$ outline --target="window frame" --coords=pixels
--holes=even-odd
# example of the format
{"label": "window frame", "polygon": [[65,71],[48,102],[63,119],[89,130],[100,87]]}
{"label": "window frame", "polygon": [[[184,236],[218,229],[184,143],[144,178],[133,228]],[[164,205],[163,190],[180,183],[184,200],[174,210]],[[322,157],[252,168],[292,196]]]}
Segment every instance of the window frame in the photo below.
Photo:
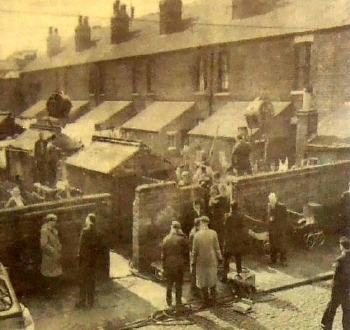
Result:
{"label": "window frame", "polygon": [[228,51],[224,50],[222,50],[218,52],[217,61],[217,92],[221,93],[230,91],[229,90],[229,55]]}

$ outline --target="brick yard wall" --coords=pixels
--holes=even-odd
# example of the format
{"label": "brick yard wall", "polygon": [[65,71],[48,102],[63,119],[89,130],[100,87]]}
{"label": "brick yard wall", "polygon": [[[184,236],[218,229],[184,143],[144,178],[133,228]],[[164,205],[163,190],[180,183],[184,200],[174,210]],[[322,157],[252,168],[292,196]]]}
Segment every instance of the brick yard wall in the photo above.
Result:
{"label": "brick yard wall", "polygon": [[[30,205],[25,207],[6,209],[0,210],[0,239],[1,243],[0,250],[0,258],[2,263],[10,269],[15,281],[18,280],[20,285],[25,278],[34,282],[38,279],[41,260],[40,241],[40,230],[43,223],[43,218],[50,213],[55,213],[58,217],[58,229],[62,245],[62,260],[65,279],[74,279],[77,271],[77,259],[80,233],[87,215],[91,212],[95,212],[97,216],[97,225],[98,229],[102,234],[102,244],[107,252],[111,238],[109,237],[110,219],[110,194],[101,194],[99,195],[91,195],[80,198],[75,198]],[[101,253],[101,256],[97,257],[105,275],[107,274],[108,262],[105,257],[105,253]],[[31,272],[28,272],[29,266],[33,266]]]}
{"label": "brick yard wall", "polygon": [[[237,181],[235,195],[242,213],[262,219],[264,215],[269,192],[275,192],[279,198],[289,209],[301,212],[304,205],[312,201],[328,207],[333,207],[339,203],[340,195],[346,189],[350,176],[350,161],[346,161],[335,164],[323,165],[281,172],[260,174],[253,177],[242,177]],[[163,238],[169,231],[171,221],[176,219],[180,221],[186,233],[192,226],[192,220],[186,217],[196,196],[200,196],[200,189],[196,187],[177,188],[175,181],[166,183],[141,185],[136,190],[136,195],[134,203],[133,237],[133,264],[141,271],[149,271],[152,262],[160,260],[160,244]]]}
{"label": "brick yard wall", "polygon": [[315,166],[306,168],[302,168],[281,173],[268,173],[240,179],[237,184],[236,189],[236,198],[241,209],[246,213],[261,218],[264,213],[268,195],[271,192],[275,192],[281,202],[285,203],[288,208],[297,211],[302,211],[302,207],[310,201],[329,206],[334,205],[338,203],[342,192],[347,189],[347,184],[350,177],[350,161],[338,162],[340,163]]}

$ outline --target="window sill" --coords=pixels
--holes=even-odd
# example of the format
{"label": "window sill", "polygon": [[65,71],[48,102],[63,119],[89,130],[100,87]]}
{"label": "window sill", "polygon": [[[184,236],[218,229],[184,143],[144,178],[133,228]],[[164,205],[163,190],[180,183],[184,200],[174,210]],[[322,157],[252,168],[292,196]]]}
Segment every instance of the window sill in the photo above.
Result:
{"label": "window sill", "polygon": [[147,92],[146,95],[146,97],[154,97],[157,95],[155,93],[151,92]]}
{"label": "window sill", "polygon": [[178,149],[175,147],[168,147],[168,151],[175,151]]}
{"label": "window sill", "polygon": [[205,96],[209,95],[207,91],[197,91],[193,93],[195,96]]}
{"label": "window sill", "polygon": [[225,97],[230,96],[230,93],[228,92],[217,92],[219,93],[215,93],[214,96],[215,97]]}

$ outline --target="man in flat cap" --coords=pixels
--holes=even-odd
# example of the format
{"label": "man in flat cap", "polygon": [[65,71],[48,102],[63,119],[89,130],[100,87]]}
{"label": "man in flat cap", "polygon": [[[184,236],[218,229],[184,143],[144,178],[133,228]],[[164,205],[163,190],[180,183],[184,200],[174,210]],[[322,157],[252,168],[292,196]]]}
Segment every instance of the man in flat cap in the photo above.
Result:
{"label": "man in flat cap", "polygon": [[350,330],[350,239],[344,236],[339,239],[341,255],[336,259],[334,276],[333,279],[331,298],[326,309],[322,318],[321,324],[321,328],[325,330],[331,330],[336,311],[340,304],[342,307],[343,313],[342,320],[343,330]]}
{"label": "man in flat cap", "polygon": [[172,305],[172,290],[175,283],[176,307],[182,307],[182,289],[185,269],[189,256],[189,250],[188,241],[181,228],[181,224],[177,221],[173,221],[171,225],[170,232],[164,239],[162,245],[162,261],[164,273],[166,280],[166,302],[170,308]]}
{"label": "man in flat cap", "polygon": [[209,306],[211,302],[215,302],[216,295],[217,272],[219,263],[222,261],[222,256],[217,233],[213,230],[209,228],[209,218],[205,216],[200,217],[201,225],[200,230],[194,235],[192,252],[193,262],[196,268],[196,284],[201,290],[203,298],[203,302],[205,306]]}
{"label": "man in flat cap", "polygon": [[57,294],[57,291],[59,280],[62,274],[62,265],[61,260],[62,256],[61,253],[62,247],[59,239],[57,227],[57,216],[54,214],[49,214],[44,218],[45,222],[41,228],[40,244],[42,253],[42,259],[40,271],[43,276],[45,289],[48,296],[52,296],[53,294]]}

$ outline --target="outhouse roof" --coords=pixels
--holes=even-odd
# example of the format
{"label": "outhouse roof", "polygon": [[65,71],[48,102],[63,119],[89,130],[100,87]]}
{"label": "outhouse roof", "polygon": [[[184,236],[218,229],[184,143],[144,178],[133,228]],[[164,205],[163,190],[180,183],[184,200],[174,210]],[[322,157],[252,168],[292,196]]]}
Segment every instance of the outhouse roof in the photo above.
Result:
{"label": "outhouse roof", "polygon": [[[238,129],[242,127],[247,127],[247,122],[245,116],[250,102],[229,102],[219,109],[212,115],[202,122],[189,132],[189,135],[206,136],[211,137],[215,137],[215,136],[223,138],[235,139],[238,134]],[[274,115],[276,116],[292,104],[289,102],[272,102],[274,110]],[[253,133],[257,132],[257,129],[253,129]]]}
{"label": "outhouse roof", "polygon": [[139,130],[153,132],[159,132],[160,130],[168,125],[187,111],[191,109],[195,104],[194,102],[154,102],[145,109],[121,126],[122,129],[135,130]]}

